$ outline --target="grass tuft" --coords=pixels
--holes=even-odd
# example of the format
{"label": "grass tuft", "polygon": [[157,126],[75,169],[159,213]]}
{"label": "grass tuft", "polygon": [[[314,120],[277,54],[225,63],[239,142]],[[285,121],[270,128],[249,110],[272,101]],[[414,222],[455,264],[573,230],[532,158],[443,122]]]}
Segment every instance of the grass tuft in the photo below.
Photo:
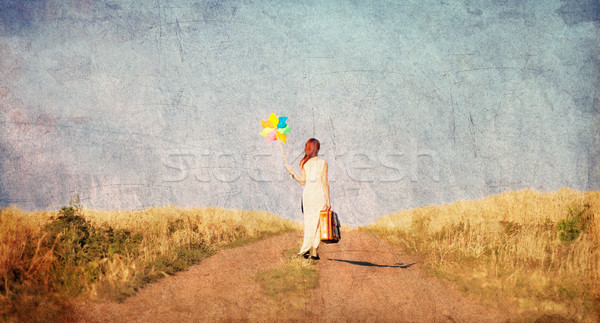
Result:
{"label": "grass tuft", "polygon": [[284,264],[279,268],[261,272],[253,278],[262,285],[265,294],[276,300],[278,308],[274,311],[288,313],[291,311],[304,309],[309,299],[310,290],[318,287],[318,275],[314,261],[296,257],[297,248],[285,250],[283,253]]}
{"label": "grass tuft", "polygon": [[557,224],[557,229],[560,233],[560,240],[567,242],[571,242],[578,238],[582,232],[589,228],[591,221],[593,220],[594,214],[589,213],[590,204],[584,204],[582,209],[577,206],[568,209],[568,216],[565,220],[560,220]]}

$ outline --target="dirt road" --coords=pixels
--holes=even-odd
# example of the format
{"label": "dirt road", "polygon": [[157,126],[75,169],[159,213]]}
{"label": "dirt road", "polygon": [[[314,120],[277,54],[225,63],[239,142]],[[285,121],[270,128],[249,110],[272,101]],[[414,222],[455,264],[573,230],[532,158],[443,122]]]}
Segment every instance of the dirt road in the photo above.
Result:
{"label": "dirt road", "polygon": [[382,240],[367,232],[351,232],[344,234],[341,243],[332,245],[322,245],[320,252],[321,258],[316,265],[319,275],[319,287],[306,292],[303,304],[300,308],[283,310],[276,300],[264,294],[261,285],[253,278],[260,272],[283,266],[284,262],[283,250],[297,247],[302,233],[294,232],[235,248],[224,250],[185,271],[164,279],[145,288],[122,303],[96,303],[82,304],[77,315],[79,320],[90,322],[187,322],[210,321],[269,321],[280,320],[303,321],[383,321],[406,322],[503,322],[506,318],[502,315],[463,297],[443,282],[425,276],[421,271],[419,261],[403,255],[400,250],[394,250]]}

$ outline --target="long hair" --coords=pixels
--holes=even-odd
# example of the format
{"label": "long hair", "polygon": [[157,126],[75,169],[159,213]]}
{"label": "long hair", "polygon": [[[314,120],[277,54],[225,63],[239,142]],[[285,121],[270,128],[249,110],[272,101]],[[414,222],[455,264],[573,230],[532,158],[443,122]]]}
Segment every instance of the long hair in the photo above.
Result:
{"label": "long hair", "polygon": [[317,156],[320,148],[320,143],[317,139],[313,138],[311,138],[306,142],[305,147],[305,154],[301,161],[300,162],[300,166],[302,170],[304,165],[310,158]]}

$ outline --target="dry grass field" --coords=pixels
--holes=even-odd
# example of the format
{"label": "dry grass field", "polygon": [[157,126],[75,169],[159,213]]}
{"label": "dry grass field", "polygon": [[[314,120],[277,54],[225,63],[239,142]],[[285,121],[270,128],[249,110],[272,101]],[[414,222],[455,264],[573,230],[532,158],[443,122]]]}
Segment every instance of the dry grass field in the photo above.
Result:
{"label": "dry grass field", "polygon": [[[411,255],[433,276],[450,281],[463,293],[506,314],[514,322],[535,320],[597,322],[600,318],[600,192],[581,192],[567,189],[552,193],[541,193],[530,190],[510,192],[474,201],[463,201],[441,206],[429,206],[386,215],[370,226],[357,229],[373,232]],[[15,208],[0,209],[0,321],[16,321],[41,322],[74,319],[68,316],[74,304],[84,300],[123,300],[147,284],[185,269],[220,250],[293,230],[302,230],[302,225],[265,212],[204,208],[157,207],[144,210],[120,211],[101,211],[85,209],[75,201],[57,212],[24,212]],[[287,261],[284,267],[259,274],[252,279],[262,284],[267,295],[303,307],[299,295],[314,287],[318,277],[317,270],[292,257],[293,250],[288,250],[284,257]],[[291,283],[296,276],[305,284]],[[353,273],[361,268],[347,267]]]}
{"label": "dry grass field", "polygon": [[530,321],[542,314],[549,319],[565,319],[594,322],[600,319],[600,200],[600,192],[581,192],[568,189],[562,189],[554,193],[541,193],[531,190],[510,192],[473,201],[463,201],[441,206],[429,206],[387,215],[364,229],[370,231],[403,248],[408,253],[422,257],[426,269],[435,276],[454,282],[464,293],[478,298],[483,302],[510,312],[515,321]]}
{"label": "dry grass field", "polygon": [[132,294],[142,286],[184,269],[223,248],[232,247],[251,241],[301,228],[299,223],[286,220],[265,212],[218,209],[214,208],[196,209],[192,208],[158,207],[136,211],[101,211],[85,209],[75,203],[56,212],[23,212],[15,208],[0,209],[0,317],[2,321],[53,321],[59,319],[75,298],[120,300]]}

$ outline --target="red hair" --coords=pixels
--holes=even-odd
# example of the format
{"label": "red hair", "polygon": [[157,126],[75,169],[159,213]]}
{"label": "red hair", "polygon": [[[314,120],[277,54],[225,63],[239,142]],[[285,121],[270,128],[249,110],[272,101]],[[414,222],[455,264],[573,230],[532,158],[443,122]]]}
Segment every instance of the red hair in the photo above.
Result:
{"label": "red hair", "polygon": [[305,163],[311,158],[317,156],[320,148],[320,143],[317,139],[313,138],[311,138],[306,142],[305,147],[305,154],[301,161],[300,162],[301,169],[302,169]]}

